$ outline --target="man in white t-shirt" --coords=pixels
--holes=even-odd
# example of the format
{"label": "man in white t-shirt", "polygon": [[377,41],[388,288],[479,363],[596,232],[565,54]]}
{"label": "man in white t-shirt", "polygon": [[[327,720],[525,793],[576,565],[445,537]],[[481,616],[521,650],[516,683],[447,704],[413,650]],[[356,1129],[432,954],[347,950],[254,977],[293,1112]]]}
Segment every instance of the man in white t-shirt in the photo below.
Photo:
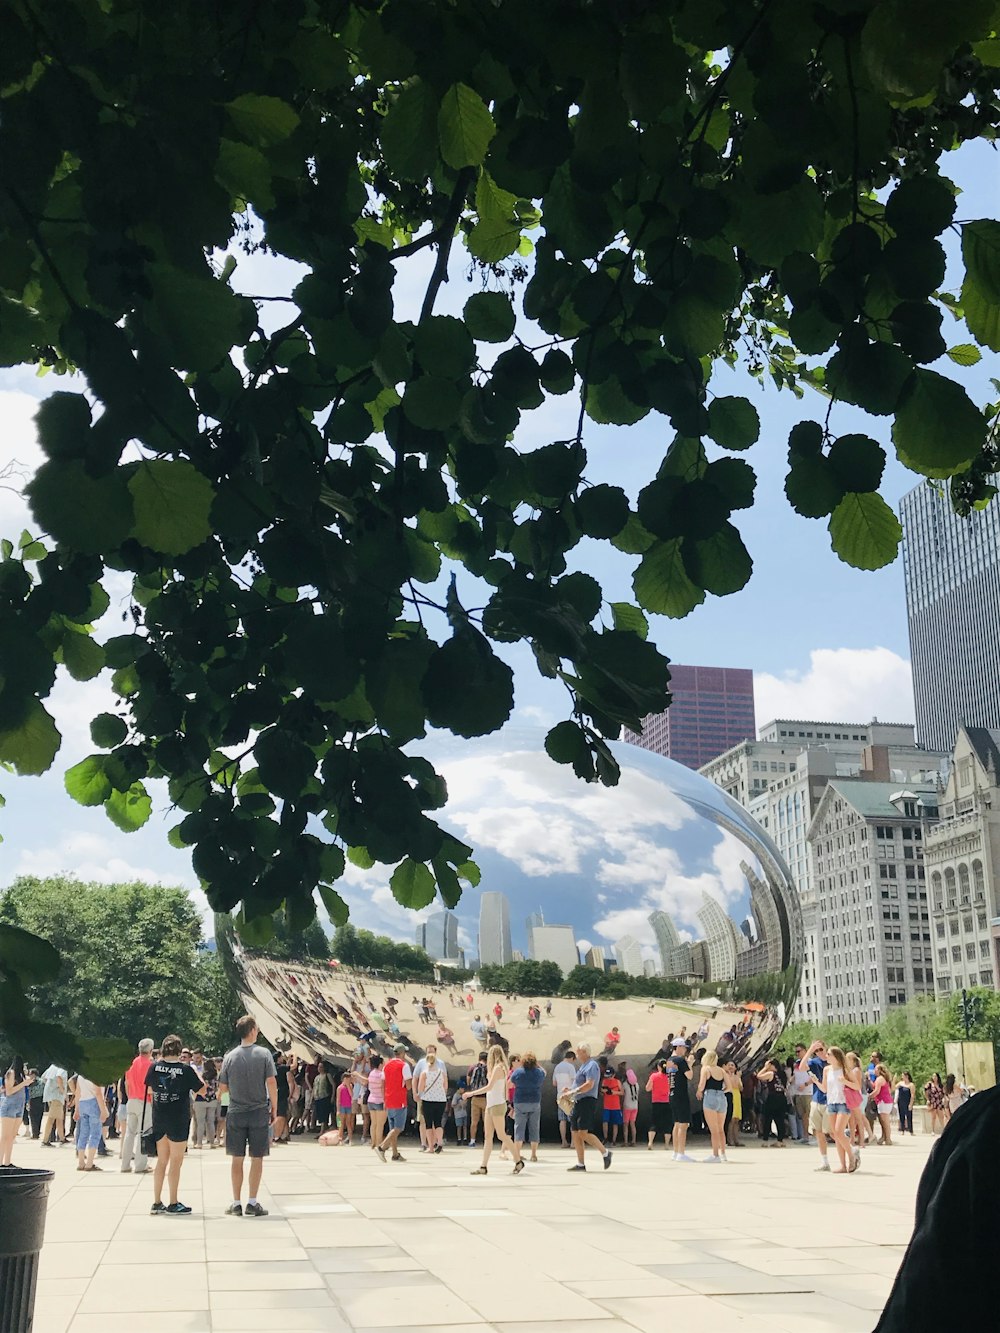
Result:
{"label": "man in white t-shirt", "polygon": [[806,1048],[800,1043],[795,1046],[795,1058],[796,1062],[793,1074],[793,1093],[794,1107],[803,1129],[802,1137],[807,1143],[811,1132],[809,1125],[812,1100],[812,1080],[808,1069],[803,1070],[800,1065],[806,1054]]}
{"label": "man in white t-shirt", "polygon": [[[567,1051],[561,1061],[553,1069],[553,1085],[557,1099],[573,1087],[577,1071],[572,1055],[572,1051]],[[563,1111],[557,1104],[557,1112],[561,1146],[566,1148],[571,1146],[569,1135],[570,1127],[570,1115]]]}
{"label": "man in white t-shirt", "polygon": [[[425,1057],[421,1057],[412,1068],[412,1078],[411,1089],[416,1102],[417,1120],[418,1129],[421,1145],[421,1152],[428,1151],[425,1121],[422,1112],[422,1107],[418,1092],[420,1076],[427,1068],[427,1061]],[[425,1049],[436,1051],[436,1045],[431,1044]]]}

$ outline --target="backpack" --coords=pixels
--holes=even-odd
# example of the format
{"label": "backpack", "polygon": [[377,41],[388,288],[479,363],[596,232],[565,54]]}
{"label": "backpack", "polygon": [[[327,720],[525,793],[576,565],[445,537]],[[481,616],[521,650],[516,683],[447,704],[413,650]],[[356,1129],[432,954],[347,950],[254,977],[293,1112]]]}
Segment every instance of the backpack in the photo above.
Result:
{"label": "backpack", "polygon": [[488,1081],[488,1073],[485,1063],[478,1062],[468,1070],[468,1086],[469,1090],[479,1090],[484,1089]]}

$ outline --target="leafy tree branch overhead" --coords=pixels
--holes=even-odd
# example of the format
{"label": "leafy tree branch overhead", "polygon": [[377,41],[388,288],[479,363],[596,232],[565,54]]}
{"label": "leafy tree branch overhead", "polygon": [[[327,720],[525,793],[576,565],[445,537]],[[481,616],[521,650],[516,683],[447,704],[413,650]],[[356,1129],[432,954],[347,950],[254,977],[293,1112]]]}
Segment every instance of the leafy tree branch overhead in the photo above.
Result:
{"label": "leafy tree branch overhead", "polygon": [[[43,364],[68,377],[37,414],[46,461],[28,487],[38,532],[4,542],[0,567],[0,760],[29,775],[52,765],[61,741],[45,702],[60,666],[84,681],[108,666],[121,707],[93,719],[94,753],[66,774],[70,794],[130,830],[150,817],[146,780],[163,777],[181,816],[171,838],[188,848],[215,909],[236,909],[262,942],[280,905],[297,931],[313,919],[315,890],[337,924],[347,916],[335,886],[346,862],[393,865],[392,892],[407,907],[455,901],[476,872],[470,849],[436,824],[445,785],[415,746],[429,725],[470,737],[500,727],[513,709],[513,676],[493,644],[529,643],[541,672],[566,684],[568,717],[549,734],[547,751],[587,780],[617,780],[607,738],[668,703],[668,661],[646,637],[645,611],[677,616],[745,585],[753,567],[737,519],[755,500],[755,471],[739,454],[758,439],[759,419],[749,400],[713,392],[714,368],[739,361],[802,399],[802,419],[788,438],[787,499],[804,517],[826,521],[835,554],[864,569],[895,557],[900,526],[879,492],[885,454],[866,434],[833,435],[829,407],[841,401],[892,419],[892,442],[907,467],[948,484],[959,510],[990,499],[997,462],[994,407],[974,403],[955,375],[1000,345],[1000,221],[962,218],[940,158],[962,142],[996,137],[1000,10],[993,0],[944,5],[928,0],[625,0],[614,6],[578,0],[306,0],[276,5],[10,0],[0,58],[0,365]],[[628,427],[653,412],[675,433],[633,506],[621,488],[587,483],[588,423]],[[279,310],[232,288],[241,245],[296,261],[306,272]],[[600,586],[566,559],[585,536],[633,556],[635,603],[606,603]],[[90,628],[108,605],[108,574],[132,577],[132,631],[99,644]],[[460,316],[438,313],[441,287],[463,249],[478,278]],[[397,318],[393,289],[404,266],[431,264],[417,320]],[[522,448],[523,423],[553,397],[566,407],[560,439]],[[962,289],[943,291],[947,229],[961,232]],[[967,327],[949,350],[942,330]]]}

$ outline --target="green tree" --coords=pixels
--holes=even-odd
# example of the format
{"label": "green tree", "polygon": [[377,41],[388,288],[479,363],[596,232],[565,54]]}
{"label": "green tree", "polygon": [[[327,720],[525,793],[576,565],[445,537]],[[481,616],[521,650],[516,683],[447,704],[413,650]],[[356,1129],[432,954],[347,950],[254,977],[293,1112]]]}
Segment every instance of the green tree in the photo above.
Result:
{"label": "green tree", "polygon": [[62,877],[44,879],[21,877],[0,894],[0,924],[44,936],[58,952],[63,964],[55,978],[33,989],[30,995],[40,1028],[33,1054],[39,1058],[63,1052],[58,1040],[53,1048],[46,1045],[46,1025],[65,1026],[86,1041],[120,1039],[116,1054],[131,1057],[136,1041],[148,1035],[158,1042],[169,1031],[178,1031],[190,1040],[197,1035],[197,1019],[207,1017],[203,967],[199,966],[198,946],[202,939],[202,921],[186,890],[136,882],[104,885]]}
{"label": "green tree", "polygon": [[402,979],[434,980],[434,964],[424,950],[354,926],[347,923],[337,928],[331,942],[333,957],[344,964],[377,970]]}
{"label": "green tree", "polygon": [[521,960],[502,965],[486,965],[479,969],[479,981],[487,990],[513,993],[525,997],[536,995],[553,995],[558,993],[563,977],[562,971],[556,963],[546,960]]}
{"label": "green tree", "polygon": [[245,1008],[236,991],[219,954],[202,949],[197,954],[194,971],[194,1010],[190,1037],[199,1043],[205,1051],[219,1055],[236,1044],[235,1024]]}
{"label": "green tree", "polygon": [[[451,904],[478,875],[468,847],[436,823],[446,785],[410,745],[435,726],[469,738],[498,728],[513,710],[513,674],[494,645],[528,643],[541,673],[564,683],[570,703],[545,748],[584,779],[615,783],[619,770],[605,741],[669,703],[667,659],[647,637],[647,611],[674,617],[744,586],[753,568],[737,520],[754,499],[756,473],[741,456],[759,437],[757,410],[712,377],[737,361],[783,390],[824,396],[788,437],[787,499],[801,515],[826,522],[835,554],[863,569],[895,557],[900,524],[879,494],[885,451],[836,411],[844,403],[890,419],[894,452],[914,472],[946,484],[960,513],[994,495],[996,407],[980,410],[955,376],[1000,344],[1000,221],[962,218],[940,159],[967,140],[993,141],[1000,120],[995,2],[707,0],[563,6],[524,0],[361,0],[247,8],[243,0],[162,4],[10,0],[5,7],[0,120],[0,364],[80,372],[37,413],[44,463],[29,486],[35,528],[0,545],[0,761],[27,775],[50,768],[61,740],[46,704],[60,666],[79,680],[109,669],[121,704],[93,720],[94,752],[66,773],[68,791],[128,831],[150,818],[149,778],[163,778],[182,816],[170,836],[191,852],[213,907],[252,925],[284,906],[294,933],[312,921],[316,890],[336,925],[348,914],[334,887],[346,864],[392,866],[391,891],[404,907]],[[673,431],[637,497],[587,478],[587,443],[593,422],[626,428],[654,413]],[[574,553],[585,536],[632,557],[634,601],[609,603]],[[295,263],[296,287],[272,298],[241,290],[240,257],[261,250]],[[18,997],[46,963],[9,943],[0,1022],[24,1021]],[[90,628],[108,606],[108,572],[132,579],[130,631],[99,643]],[[960,290],[946,291],[943,233],[961,232]],[[474,289],[443,314],[441,287],[468,262]],[[396,302],[414,264],[424,286],[414,319]],[[561,400],[566,418],[539,447],[533,411],[553,420]],[[964,318],[967,342],[947,348],[943,316]]]}

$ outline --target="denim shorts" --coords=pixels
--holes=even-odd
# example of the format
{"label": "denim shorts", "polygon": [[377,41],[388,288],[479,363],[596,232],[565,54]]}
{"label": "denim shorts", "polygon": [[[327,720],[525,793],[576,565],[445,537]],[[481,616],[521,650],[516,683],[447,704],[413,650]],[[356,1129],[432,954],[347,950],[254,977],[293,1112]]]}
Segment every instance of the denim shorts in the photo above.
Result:
{"label": "denim shorts", "polygon": [[703,1093],[703,1106],[704,1110],[725,1114],[728,1108],[726,1096],[722,1090],[708,1089]]}
{"label": "denim shorts", "polygon": [[407,1108],[390,1108],[387,1112],[387,1121],[389,1130],[404,1130],[406,1126],[407,1116]]}
{"label": "denim shorts", "polygon": [[846,1115],[850,1112],[845,1102],[834,1103],[828,1101],[827,1108],[829,1114],[834,1115],[842,1114]]}

